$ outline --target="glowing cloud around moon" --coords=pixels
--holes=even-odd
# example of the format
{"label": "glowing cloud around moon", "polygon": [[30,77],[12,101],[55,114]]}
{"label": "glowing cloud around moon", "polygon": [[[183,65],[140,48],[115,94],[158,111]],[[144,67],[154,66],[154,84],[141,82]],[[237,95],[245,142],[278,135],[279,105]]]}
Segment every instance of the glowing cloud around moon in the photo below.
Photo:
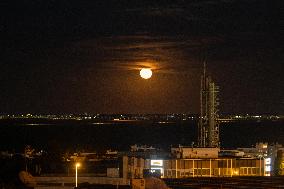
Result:
{"label": "glowing cloud around moon", "polygon": [[144,68],[140,70],[140,75],[143,79],[147,79],[151,78],[152,74],[152,73],[151,69],[147,68]]}

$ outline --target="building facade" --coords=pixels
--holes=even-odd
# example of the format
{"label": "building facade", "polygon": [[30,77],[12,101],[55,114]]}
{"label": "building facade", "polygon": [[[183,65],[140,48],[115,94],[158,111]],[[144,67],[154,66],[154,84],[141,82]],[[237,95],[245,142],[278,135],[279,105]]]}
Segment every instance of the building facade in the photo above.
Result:
{"label": "building facade", "polygon": [[[213,159],[176,159],[162,160],[160,168],[162,178],[177,178],[198,177],[222,177],[245,176],[265,176],[265,159],[243,158],[215,158]],[[154,166],[154,169],[157,170],[157,166]],[[153,165],[151,165],[151,169],[153,169]]]}

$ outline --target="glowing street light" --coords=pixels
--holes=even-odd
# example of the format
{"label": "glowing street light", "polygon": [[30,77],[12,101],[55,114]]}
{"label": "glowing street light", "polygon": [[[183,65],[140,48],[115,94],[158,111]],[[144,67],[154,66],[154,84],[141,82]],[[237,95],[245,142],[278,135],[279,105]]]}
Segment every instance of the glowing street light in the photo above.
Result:
{"label": "glowing street light", "polygon": [[78,167],[80,167],[80,163],[76,163],[75,168],[76,166],[75,180],[75,187],[79,186],[78,185]]}

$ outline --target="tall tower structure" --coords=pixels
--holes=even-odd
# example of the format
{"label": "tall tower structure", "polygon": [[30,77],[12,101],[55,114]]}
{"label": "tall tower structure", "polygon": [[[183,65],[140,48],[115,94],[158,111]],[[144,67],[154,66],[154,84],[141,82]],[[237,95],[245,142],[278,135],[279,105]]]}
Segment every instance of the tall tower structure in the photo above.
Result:
{"label": "tall tower structure", "polygon": [[216,147],[216,148],[220,146],[219,137],[219,124],[217,120],[218,120],[218,104],[219,106],[218,98],[217,96],[219,91],[219,87],[212,81],[211,77],[207,75],[206,70],[206,64],[204,61],[204,67],[203,74],[201,77],[200,101],[200,115],[199,126],[198,143],[199,147],[212,147],[212,148]]}

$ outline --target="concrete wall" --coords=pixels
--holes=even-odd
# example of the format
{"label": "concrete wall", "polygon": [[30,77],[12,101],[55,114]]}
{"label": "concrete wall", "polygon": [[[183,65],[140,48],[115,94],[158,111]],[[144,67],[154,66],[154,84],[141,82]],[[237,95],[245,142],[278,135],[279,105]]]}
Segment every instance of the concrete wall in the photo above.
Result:
{"label": "concrete wall", "polygon": [[[58,177],[52,176],[54,177],[35,177],[36,183],[37,183],[37,187],[40,187],[52,185],[57,187],[62,186],[68,186],[73,185],[74,188],[75,184],[75,177]],[[119,178],[97,177],[78,177],[78,184],[87,182],[91,184],[103,184],[122,185],[129,185],[130,183],[131,182],[127,179]]]}
{"label": "concrete wall", "polygon": [[142,158],[130,157],[124,156],[123,159],[123,178],[127,179],[132,178],[143,178],[143,171],[147,166],[147,162],[150,162],[148,161],[147,161]]}

